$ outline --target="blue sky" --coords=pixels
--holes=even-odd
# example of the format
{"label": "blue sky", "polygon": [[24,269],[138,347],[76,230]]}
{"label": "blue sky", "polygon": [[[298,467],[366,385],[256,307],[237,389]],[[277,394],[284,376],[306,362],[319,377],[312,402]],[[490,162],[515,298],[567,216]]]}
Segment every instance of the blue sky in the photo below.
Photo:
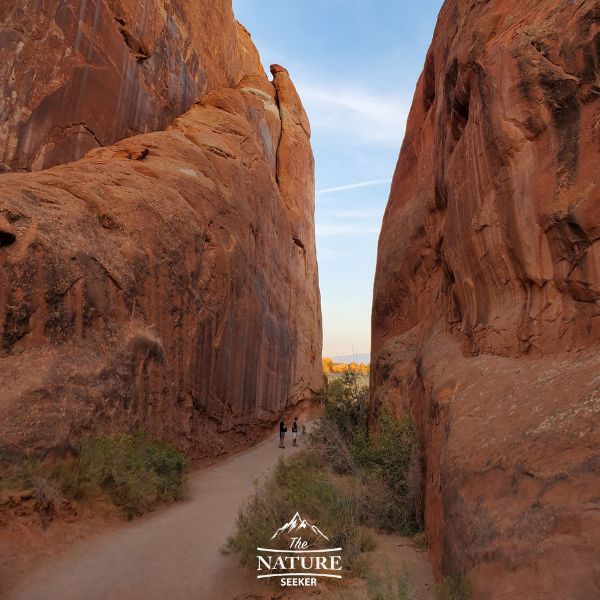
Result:
{"label": "blue sky", "polygon": [[286,66],[297,87],[311,122],[313,148],[316,166],[316,229],[324,330],[324,356],[369,353],[372,290],[379,228],[389,192],[390,183],[404,133],[405,123],[416,83],[424,62],[442,0],[423,0],[419,2],[404,0],[233,0],[235,16],[251,33],[266,68],[273,62]]}

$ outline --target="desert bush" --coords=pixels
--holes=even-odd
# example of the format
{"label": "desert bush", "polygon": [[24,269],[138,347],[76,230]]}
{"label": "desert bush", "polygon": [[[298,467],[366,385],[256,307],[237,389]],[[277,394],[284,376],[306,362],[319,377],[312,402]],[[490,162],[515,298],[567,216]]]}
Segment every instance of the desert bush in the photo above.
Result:
{"label": "desert bush", "polygon": [[358,436],[362,436],[366,431],[368,404],[368,387],[360,384],[358,373],[349,370],[328,384],[324,400],[324,411],[323,420],[335,423],[345,441]]}
{"label": "desert bush", "polygon": [[422,531],[415,534],[412,538],[413,543],[419,548],[423,550],[428,547],[428,539],[426,531]]}
{"label": "desert bush", "polygon": [[46,473],[41,460],[36,456],[28,456],[13,465],[7,480],[11,485],[11,487],[30,488],[32,487],[32,479],[36,477],[44,477]]}
{"label": "desert bush", "polygon": [[373,540],[360,524],[360,498],[356,488],[340,485],[332,479],[331,474],[319,453],[313,450],[307,450],[296,455],[286,461],[280,460],[272,474],[258,484],[255,493],[247,504],[240,510],[235,533],[229,538],[225,551],[238,552],[242,564],[250,564],[256,560],[256,548],[266,546],[272,534],[298,510],[307,518],[314,520],[328,536],[330,546],[342,547],[343,564],[359,575],[365,570],[359,558],[361,553],[373,548]]}
{"label": "desert bush", "polygon": [[43,528],[46,529],[51,519],[57,508],[64,499],[56,486],[43,477],[35,476],[31,476],[29,482],[33,490],[33,494],[35,499],[35,509],[39,514]]}
{"label": "desert bush", "polygon": [[369,583],[370,593],[370,597],[374,600],[411,600],[412,596],[410,590],[410,577],[407,571],[401,574],[387,572],[384,577],[376,578],[371,578]]}
{"label": "desert bush", "polygon": [[155,439],[144,433],[130,434],[117,434],[106,436],[87,436],[81,439],[77,454],[51,463],[35,457],[26,458],[13,466],[11,471],[3,474],[2,488],[16,490],[32,490],[44,525],[62,499],[91,500],[106,496],[130,518],[153,509],[158,503],[181,499],[185,487],[186,464],[183,454],[160,439]]}
{"label": "desert bush", "polygon": [[472,597],[472,591],[469,582],[463,576],[447,576],[436,585],[434,592],[434,600],[470,600]]}
{"label": "desert bush", "polygon": [[136,516],[153,509],[159,502],[179,500],[183,495],[185,480],[186,463],[183,454],[160,439],[154,439],[144,433],[131,434],[118,434],[96,437],[83,437],[80,443],[79,456],[73,478],[63,480],[67,493],[83,496],[98,489],[107,491],[114,503],[122,509],[129,518]]}
{"label": "desert bush", "polygon": [[319,450],[336,473],[360,475],[365,485],[362,500],[361,520],[370,526],[389,531],[398,531],[406,535],[413,535],[422,530],[422,474],[420,448],[413,425],[409,418],[398,420],[384,411],[379,415],[371,432],[367,428],[368,388],[360,385],[358,374],[349,372],[329,384],[324,399],[324,412],[319,425],[311,436],[312,445]]}
{"label": "desert bush", "polygon": [[357,466],[349,447],[333,419],[323,419],[320,424],[310,435],[310,443],[317,448],[323,455],[327,457],[329,464],[335,473],[344,475],[347,474],[352,474],[356,472]]}
{"label": "desert bush", "polygon": [[48,479],[47,469],[37,457],[25,457],[4,470],[0,478],[0,491],[4,490],[22,492],[22,498],[34,500],[34,510],[39,514],[42,526],[46,529],[56,510],[62,503],[64,499],[56,485]]}

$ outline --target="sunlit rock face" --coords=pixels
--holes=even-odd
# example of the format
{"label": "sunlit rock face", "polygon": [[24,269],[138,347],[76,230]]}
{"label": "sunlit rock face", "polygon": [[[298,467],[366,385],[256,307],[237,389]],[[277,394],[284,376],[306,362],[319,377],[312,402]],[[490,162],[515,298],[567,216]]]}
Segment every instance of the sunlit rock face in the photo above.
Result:
{"label": "sunlit rock face", "polygon": [[236,85],[244,75],[262,71],[258,57],[247,32],[234,20],[230,2],[226,0],[56,0],[3,0],[0,9],[0,160],[4,170],[37,170],[81,158],[87,151],[136,134],[163,129],[204,94],[213,90]]}
{"label": "sunlit rock face", "polygon": [[[229,2],[194,2],[199,14],[211,15],[205,23],[197,14],[170,9],[167,16],[191,29],[196,20],[211,33],[209,40],[186,36],[186,56],[205,54],[210,60],[198,60],[198,102],[179,117],[176,112],[196,97],[182,101],[165,130],[138,135],[89,152],[83,159],[36,172],[0,174],[0,458],[7,460],[24,453],[59,453],[76,446],[82,433],[143,429],[166,438],[195,456],[213,456],[253,441],[286,410],[321,387],[321,320],[314,233],[314,182],[309,123],[286,69],[274,65],[272,82],[265,75],[247,33],[234,23]],[[129,56],[106,65],[115,83],[98,90],[98,105],[109,110],[115,89],[125,85],[122,64]],[[79,89],[66,86],[62,112],[52,104],[52,92],[42,86],[53,119],[73,120],[72,97]],[[48,52],[45,69],[71,76],[76,70]],[[71,12],[92,10],[93,2],[61,2],[57,14],[68,4]],[[42,16],[22,11],[22,28],[49,14],[46,6]],[[118,3],[109,3],[98,10],[97,36],[101,35],[106,11]],[[8,122],[16,123],[28,109],[23,105],[9,112]],[[53,162],[64,160],[41,137],[40,148],[47,148]],[[90,72],[88,86],[109,73]],[[152,87],[154,102],[162,89],[158,79]],[[124,22],[146,22],[127,13]],[[122,135],[104,128],[106,139]],[[160,48],[177,40],[167,35]],[[18,43],[10,56],[18,63]],[[27,163],[29,154],[12,154]],[[121,101],[136,102],[126,92]],[[16,133],[16,147],[25,138]],[[97,45],[109,53],[108,42]]]}
{"label": "sunlit rock face", "polygon": [[598,73],[600,58],[600,3],[547,0],[537,2],[449,0],[444,4],[415,94],[379,242],[373,313],[372,414],[385,408],[399,412],[411,411],[424,445],[425,515],[436,573],[467,574],[473,581],[477,598],[600,598],[599,447],[600,385],[598,343],[600,335],[600,91]]}

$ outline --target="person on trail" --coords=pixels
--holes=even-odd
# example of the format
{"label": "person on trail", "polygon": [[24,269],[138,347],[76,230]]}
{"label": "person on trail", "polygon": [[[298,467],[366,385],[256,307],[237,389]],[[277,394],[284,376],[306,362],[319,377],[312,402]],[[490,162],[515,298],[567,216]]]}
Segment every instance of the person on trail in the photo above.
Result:
{"label": "person on trail", "polygon": [[280,443],[279,447],[281,448],[285,448],[284,442],[285,436],[286,431],[287,433],[287,428],[284,421],[283,416],[280,421]]}
{"label": "person on trail", "polygon": [[297,418],[298,417],[294,417],[292,428],[293,446],[297,446],[298,425]]}

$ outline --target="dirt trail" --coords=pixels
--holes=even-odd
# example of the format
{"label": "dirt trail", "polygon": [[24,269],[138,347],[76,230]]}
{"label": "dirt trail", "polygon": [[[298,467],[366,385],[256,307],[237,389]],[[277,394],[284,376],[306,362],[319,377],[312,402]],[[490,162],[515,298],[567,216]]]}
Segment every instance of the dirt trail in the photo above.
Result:
{"label": "dirt trail", "polygon": [[230,598],[255,586],[255,579],[236,568],[234,558],[222,555],[219,551],[234,528],[238,510],[253,489],[253,481],[273,466],[281,455],[296,451],[290,445],[284,450],[278,450],[276,437],[272,437],[254,448],[191,475],[187,499],[115,531],[76,544],[68,554],[45,565],[8,596],[12,600],[138,600],[168,599],[179,600]]}
{"label": "dirt trail", "polygon": [[265,588],[254,578],[251,570],[238,567],[235,557],[223,555],[220,551],[234,527],[239,508],[251,493],[254,481],[274,466],[281,455],[288,455],[299,450],[288,445],[284,451],[277,448],[277,436],[273,436],[254,448],[191,475],[187,499],[121,528],[75,544],[65,556],[48,562],[8,595],[9,600],[211,600],[229,600],[240,594],[264,594]]}

